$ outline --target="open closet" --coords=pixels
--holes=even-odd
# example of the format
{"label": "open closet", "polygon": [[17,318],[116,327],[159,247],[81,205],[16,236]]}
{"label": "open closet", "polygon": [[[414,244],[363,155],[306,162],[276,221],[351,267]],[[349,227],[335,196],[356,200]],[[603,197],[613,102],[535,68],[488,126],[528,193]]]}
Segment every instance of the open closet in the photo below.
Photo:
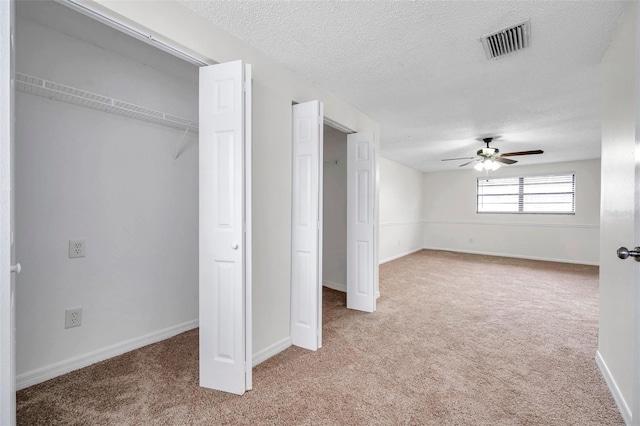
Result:
{"label": "open closet", "polygon": [[[346,134],[336,129],[344,127],[323,116],[323,103],[316,100],[292,105],[292,230],[291,293],[290,317],[291,321],[291,340],[293,345],[312,350],[322,347],[322,284],[347,292],[347,308],[373,313],[376,308],[376,279],[374,202],[376,193],[374,136],[372,132]],[[342,158],[343,164],[342,172],[339,167]],[[323,133],[328,131],[328,139]]]}
{"label": "open closet", "polygon": [[347,134],[323,123],[323,189],[322,280],[323,286],[346,293],[347,289]]}
{"label": "open closet", "polygon": [[[198,326],[198,67],[181,60],[59,4],[48,1],[18,1],[16,9],[15,177],[16,251],[23,268],[16,291],[16,373],[18,390],[87,364]],[[65,329],[65,310],[81,309],[80,326]],[[82,242],[84,257],[73,256],[70,240]]]}

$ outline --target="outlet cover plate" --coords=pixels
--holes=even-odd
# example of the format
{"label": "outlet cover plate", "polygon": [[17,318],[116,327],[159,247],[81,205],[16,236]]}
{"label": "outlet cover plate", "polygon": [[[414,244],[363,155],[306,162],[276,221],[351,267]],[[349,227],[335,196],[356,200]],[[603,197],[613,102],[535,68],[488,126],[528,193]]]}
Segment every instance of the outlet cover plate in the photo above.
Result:
{"label": "outlet cover plate", "polygon": [[74,308],[65,310],[65,329],[75,327],[81,326],[82,322],[82,307],[78,308]]}
{"label": "outlet cover plate", "polygon": [[74,258],[85,257],[85,248],[86,246],[85,239],[73,239],[69,241],[69,258]]}

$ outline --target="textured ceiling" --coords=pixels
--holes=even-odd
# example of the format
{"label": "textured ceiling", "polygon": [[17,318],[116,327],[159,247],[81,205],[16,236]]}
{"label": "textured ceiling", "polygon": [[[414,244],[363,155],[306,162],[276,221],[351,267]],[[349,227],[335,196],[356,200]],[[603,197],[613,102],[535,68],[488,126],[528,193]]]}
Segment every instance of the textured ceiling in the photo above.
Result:
{"label": "textured ceiling", "polygon": [[[529,164],[600,158],[600,109],[601,99],[600,62],[628,2],[610,1],[354,1],[228,1],[180,0],[188,7],[267,55],[353,105],[380,123],[382,156],[423,171],[454,169],[462,162],[440,162],[442,158],[472,156],[482,145],[476,138],[497,135],[501,138],[494,144],[501,152],[542,149],[543,155],[518,157],[519,164]],[[488,61],[478,37],[520,22],[527,17],[531,19],[531,47],[500,60]]]}

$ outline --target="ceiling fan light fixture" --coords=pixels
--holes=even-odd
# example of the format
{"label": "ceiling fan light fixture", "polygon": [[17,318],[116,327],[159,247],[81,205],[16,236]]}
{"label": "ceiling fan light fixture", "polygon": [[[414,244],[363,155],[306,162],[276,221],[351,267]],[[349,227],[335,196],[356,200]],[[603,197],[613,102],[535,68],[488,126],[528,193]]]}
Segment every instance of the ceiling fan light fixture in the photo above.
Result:
{"label": "ceiling fan light fixture", "polygon": [[471,160],[459,165],[458,167],[463,167],[475,163],[474,168],[479,171],[486,170],[494,171],[500,168],[502,164],[511,165],[517,163],[517,161],[506,157],[508,157],[541,154],[545,153],[541,150],[536,150],[500,153],[499,149],[488,146],[496,138],[492,137],[486,137],[482,138],[482,142],[486,144],[486,147],[479,149],[476,153],[477,157],[450,158],[441,160],[443,161],[458,160]]}
{"label": "ceiling fan light fixture", "polygon": [[499,162],[492,160],[488,158],[477,163],[474,167],[477,171],[481,171],[483,170],[490,171],[494,171],[498,170],[501,166]]}

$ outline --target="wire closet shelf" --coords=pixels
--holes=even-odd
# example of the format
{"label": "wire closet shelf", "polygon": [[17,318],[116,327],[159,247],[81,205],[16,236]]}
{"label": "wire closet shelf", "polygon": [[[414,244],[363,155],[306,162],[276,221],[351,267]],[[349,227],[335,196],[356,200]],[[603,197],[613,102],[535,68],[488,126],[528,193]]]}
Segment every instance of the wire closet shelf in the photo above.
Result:
{"label": "wire closet shelf", "polygon": [[39,78],[16,72],[15,77],[16,89],[22,92],[60,101],[96,110],[119,115],[180,130],[198,132],[199,123],[180,117],[104,96],[96,94]]}

